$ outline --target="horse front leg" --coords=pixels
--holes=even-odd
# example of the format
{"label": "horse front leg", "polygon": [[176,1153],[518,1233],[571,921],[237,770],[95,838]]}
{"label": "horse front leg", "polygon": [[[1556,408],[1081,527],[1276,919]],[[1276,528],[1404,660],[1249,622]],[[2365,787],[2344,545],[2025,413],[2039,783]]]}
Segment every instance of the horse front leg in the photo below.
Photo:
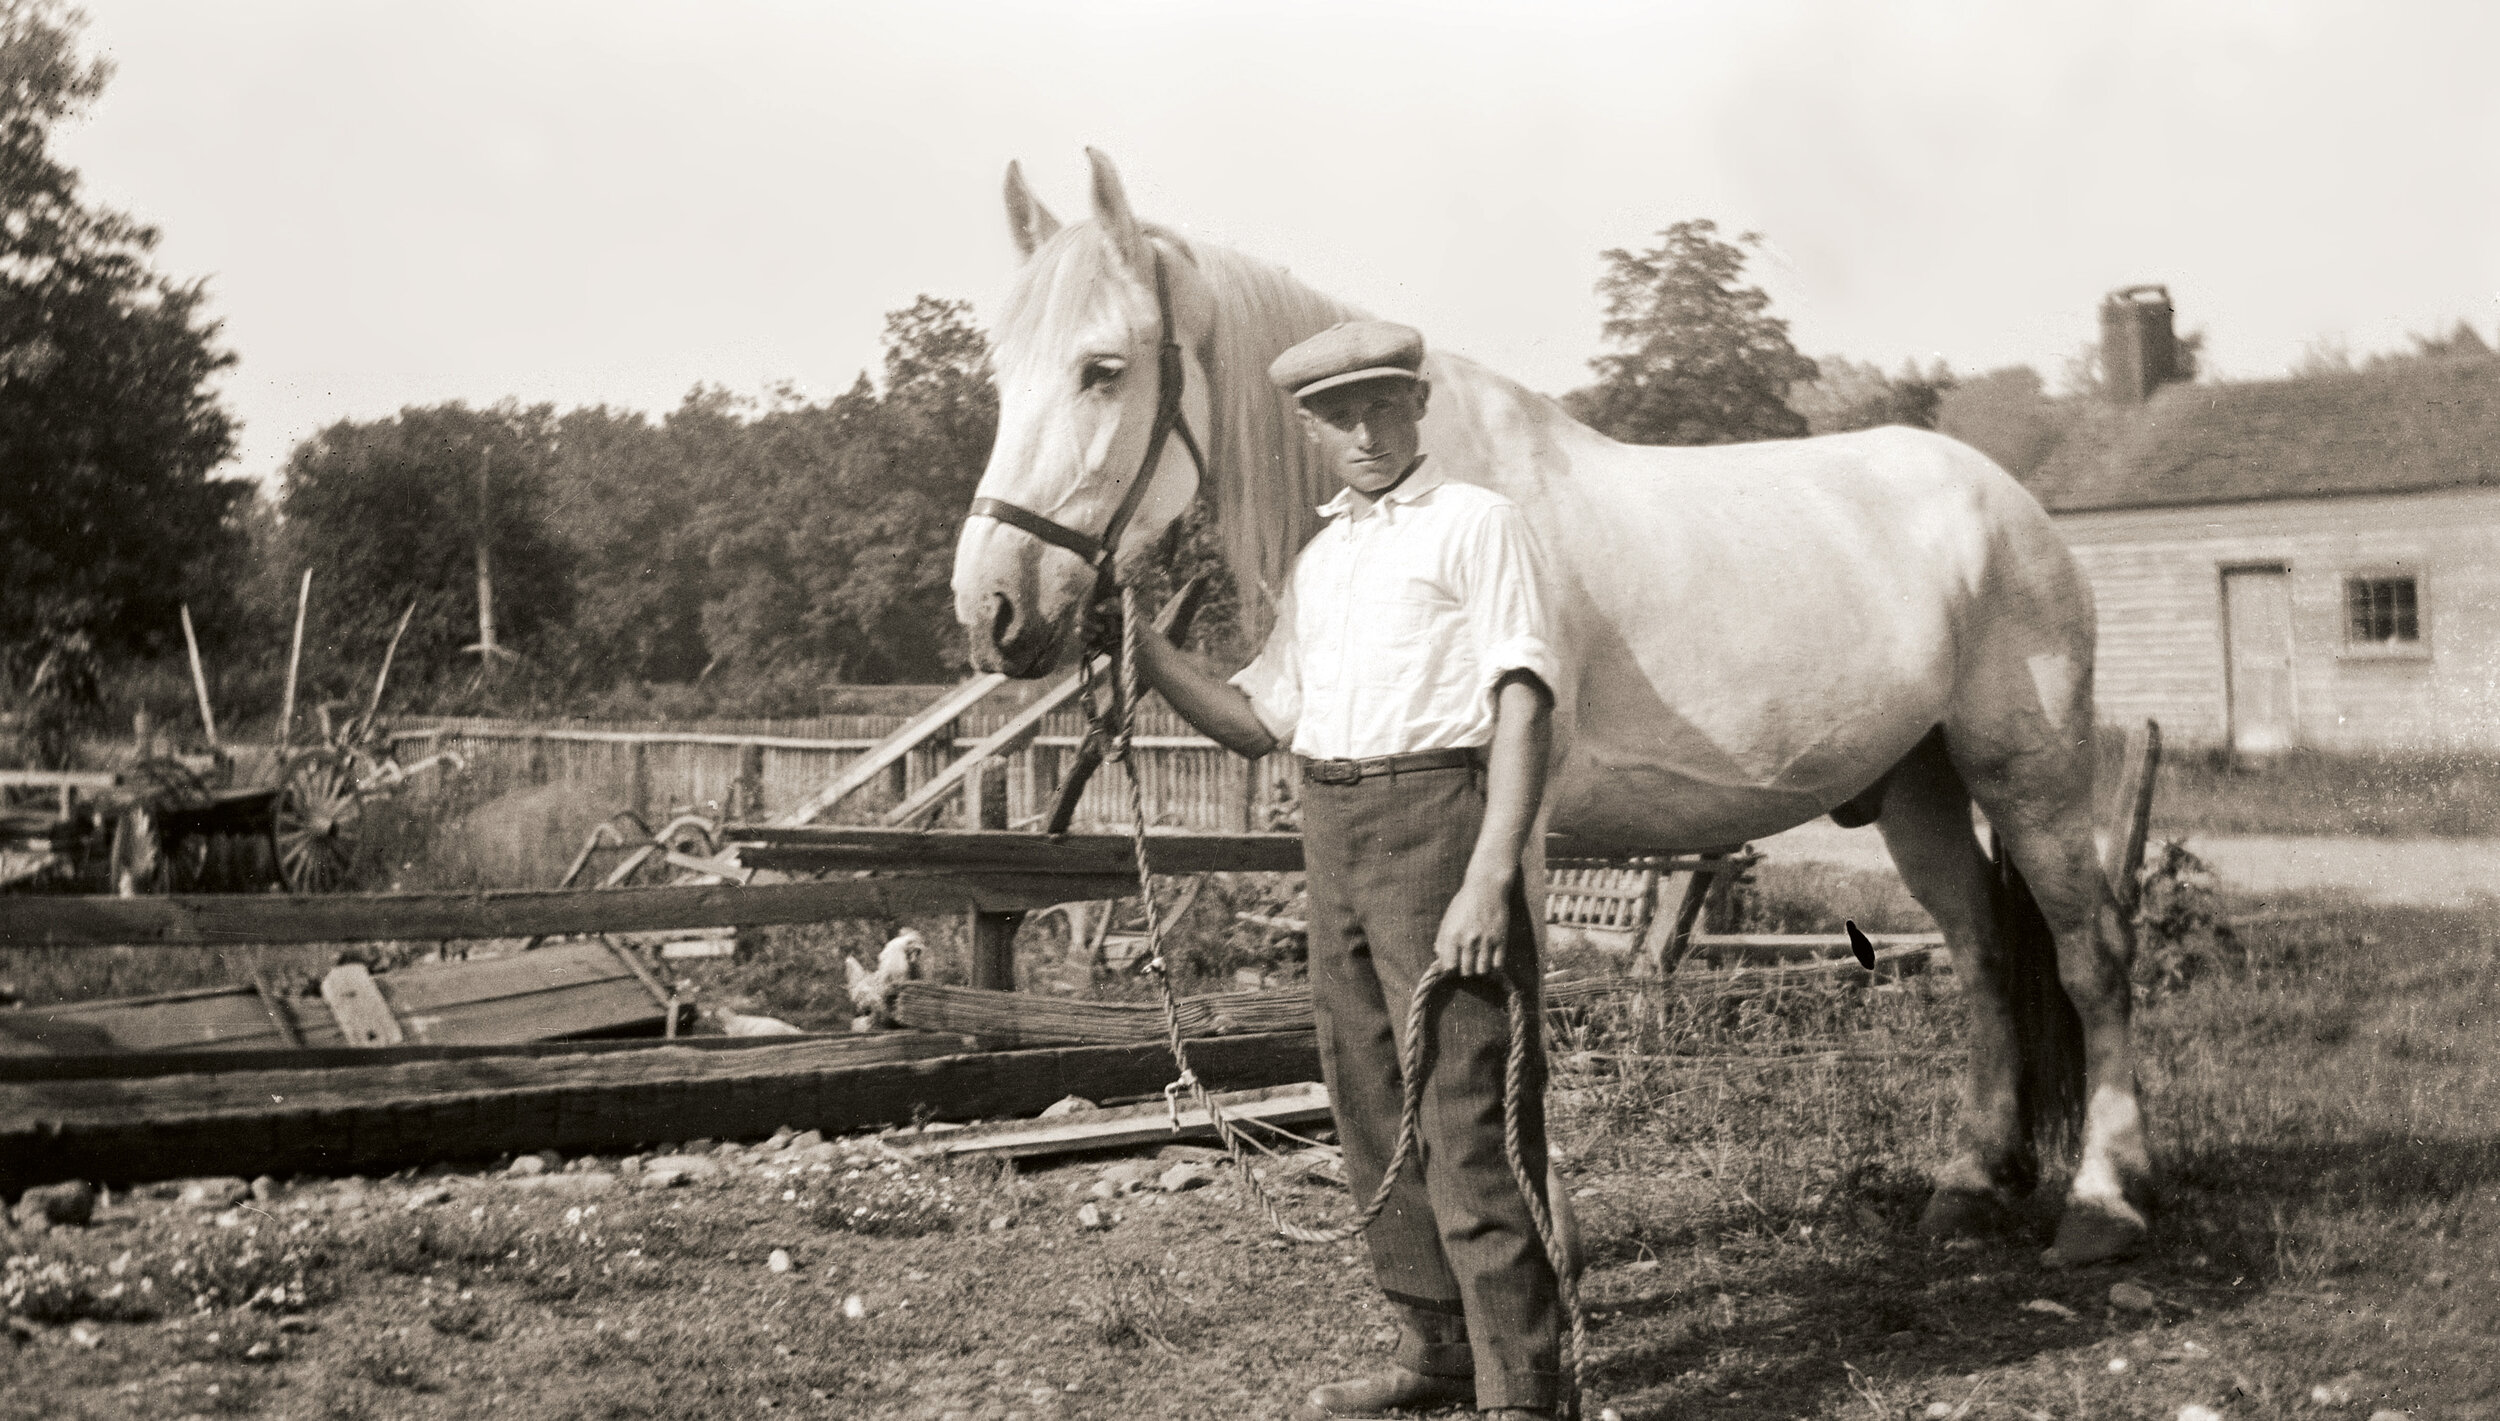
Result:
{"label": "horse front leg", "polygon": [[2011,992],[2011,964],[1997,928],[1988,864],[1971,829],[1971,796],[1938,739],[1930,737],[1887,776],[1877,824],[1907,889],[1936,922],[1947,942],[1968,1009],[1967,1050],[1950,1158],[1934,1175],[1934,1191],[1921,1219],[1921,1230],[1933,1236],[1960,1236],[1994,1231],[2005,1224],[2009,1202],[2031,1192],[2039,1170],[2021,1104],[2022,1044]]}

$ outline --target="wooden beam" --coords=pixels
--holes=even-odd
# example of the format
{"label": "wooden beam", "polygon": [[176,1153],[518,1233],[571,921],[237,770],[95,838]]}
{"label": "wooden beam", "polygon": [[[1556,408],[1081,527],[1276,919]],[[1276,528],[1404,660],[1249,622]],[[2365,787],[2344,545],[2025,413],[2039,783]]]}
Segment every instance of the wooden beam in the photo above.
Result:
{"label": "wooden beam", "polygon": [[[302,1049],[251,1047],[205,1051],[118,1051],[92,1054],[0,1055],[0,1083],[92,1081],[177,1076],[205,1077],[233,1073],[315,1070],[431,1062],[583,1056],[645,1051],[661,1044],[662,1038],[647,1037],[484,1044],[409,1043],[394,1047],[357,1048],[315,1045]],[[962,1054],[976,1048],[968,1038],[912,1031],[858,1034],[845,1032],[768,1037],[677,1037],[669,1044],[693,1051],[729,1051],[813,1043],[842,1046],[846,1063],[865,1064]]]}
{"label": "wooden beam", "polygon": [[2149,719],[2129,731],[2116,810],[2122,819],[2112,837],[2105,876],[2123,915],[2131,918],[2139,906],[2141,891],[2139,877],[2147,841],[2161,751],[2158,723]]}
{"label": "wooden beam", "polygon": [[[1049,1120],[1013,1121],[930,1134],[896,1134],[880,1138],[894,1152],[917,1159],[969,1155],[1024,1158],[1109,1149],[1212,1135],[1214,1127],[1206,1109],[1187,1103],[1186,1095],[1177,1117],[1162,1101],[1081,1113]],[[1308,1082],[1272,1088],[1215,1093],[1213,1100],[1229,1121],[1290,1125],[1322,1123],[1332,1119],[1331,1100],[1324,1085]]]}
{"label": "wooden beam", "polygon": [[890,765],[900,762],[913,748],[951,723],[1005,683],[1008,678],[997,672],[977,676],[954,688],[878,744],[847,765],[823,790],[771,821],[778,825],[800,825],[813,820],[870,782]]}
{"label": "wooden beam", "polygon": [[[1162,1008],[1155,1004],[1091,1002],[910,981],[899,989],[893,1010],[897,1023],[918,1029],[974,1036],[997,1045],[1036,1045],[1052,1043],[1148,1043],[1166,1039]],[[1307,987],[1295,986],[1272,991],[1213,994],[1183,998],[1177,1006],[1184,1037],[1212,1037],[1312,1029],[1313,1016]]]}
{"label": "wooden beam", "polygon": [[[738,861],[750,867],[798,871],[980,868],[989,871],[1126,875],[1134,886],[1133,847],[1128,833],[1037,834],[994,830],[913,830],[842,826],[790,828],[730,826],[722,836],[738,847]],[[1156,831],[1149,834],[1149,856],[1156,873],[1298,871],[1303,868],[1301,837],[1292,833],[1214,834]]]}
{"label": "wooden beam", "polygon": [[402,1045],[405,1039],[400,1023],[362,964],[347,963],[334,968],[321,982],[321,992],[348,1044],[361,1047]]}
{"label": "wooden beam", "polygon": [[129,898],[0,894],[0,945],[264,944],[507,938],[948,915],[973,907],[999,911],[1030,909],[1064,901],[1117,897],[1134,891],[1134,877],[1014,873],[962,873],[769,884],[363,895],[194,895]]}
{"label": "wooden beam", "polygon": [[[1033,738],[1046,718],[1077,696],[1084,683],[1084,673],[1069,675],[925,783],[883,817],[885,824],[899,826],[916,822],[965,787],[966,777],[995,757],[1011,753]],[[1184,639],[1204,591],[1204,576],[1189,580],[1158,613],[1154,624],[1157,630],[1174,642]],[[1108,655],[1090,658],[1093,677],[1108,676],[1113,663]]]}
{"label": "wooden beam", "polygon": [[[783,1125],[837,1133],[913,1122],[1030,1116],[1068,1094],[1105,1102],[1157,1096],[1174,1075],[1171,1057],[1161,1043],[958,1055],[857,1065],[852,1043],[872,1036],[703,1052],[673,1042],[602,1054],[411,1062],[391,1065],[0,1084],[0,1191],[69,1177],[133,1181],[204,1174],[383,1173],[408,1165],[552,1148],[569,1153],[622,1152],[665,1140],[761,1138]],[[1316,1036],[1307,1032],[1193,1042],[1192,1066],[1212,1089],[1228,1090],[1316,1079]]]}
{"label": "wooden beam", "polygon": [[616,744],[692,745],[809,751],[857,751],[874,749],[885,742],[873,737],[796,737],[755,734],[677,731],[622,731],[502,726],[480,727],[436,727],[394,730],[388,737],[393,744],[414,740],[457,739],[488,741],[533,741]]}

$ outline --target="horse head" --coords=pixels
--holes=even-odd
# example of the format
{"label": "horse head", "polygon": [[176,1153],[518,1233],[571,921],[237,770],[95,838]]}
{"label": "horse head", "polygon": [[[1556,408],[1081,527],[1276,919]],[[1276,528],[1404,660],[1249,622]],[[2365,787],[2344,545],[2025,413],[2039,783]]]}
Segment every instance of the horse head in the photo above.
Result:
{"label": "horse head", "polygon": [[1092,219],[1062,226],[1032,194],[1015,164],[1006,173],[1006,203],[1011,234],[1024,260],[997,322],[995,359],[1000,399],[998,435],[959,541],[951,586],[976,668],[1029,678],[1057,665],[1104,573],[1141,556],[1199,495],[1200,439],[1211,418],[1205,342],[1214,319],[1214,301],[1187,245],[1170,232],[1139,222],[1109,158],[1091,149]]}

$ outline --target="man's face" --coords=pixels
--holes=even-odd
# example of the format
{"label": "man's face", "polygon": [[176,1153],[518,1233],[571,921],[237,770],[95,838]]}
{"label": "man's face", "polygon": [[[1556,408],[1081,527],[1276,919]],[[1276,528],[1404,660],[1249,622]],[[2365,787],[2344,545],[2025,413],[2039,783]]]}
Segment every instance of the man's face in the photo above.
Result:
{"label": "man's face", "polygon": [[1381,378],[1321,391],[1300,402],[1302,424],[1331,467],[1347,486],[1364,495],[1376,495],[1396,483],[1412,464],[1420,448],[1419,423],[1428,401],[1428,385],[1420,380]]}

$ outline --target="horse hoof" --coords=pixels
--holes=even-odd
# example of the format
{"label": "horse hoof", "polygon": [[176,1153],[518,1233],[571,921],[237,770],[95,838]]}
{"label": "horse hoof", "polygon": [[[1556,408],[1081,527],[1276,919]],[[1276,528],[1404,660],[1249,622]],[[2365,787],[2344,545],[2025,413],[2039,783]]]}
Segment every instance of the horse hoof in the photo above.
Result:
{"label": "horse hoof", "polygon": [[1993,1192],[1940,1188],[1935,1191],[1920,1217],[1919,1232],[1927,1237],[1944,1239],[1978,1236],[2002,1231],[2007,1219],[2007,1209]]}
{"label": "horse hoof", "polygon": [[2052,1268],[2082,1267],[2127,1256],[2141,1247],[2150,1233],[2142,1214],[2126,1204],[2070,1202],[2059,1224],[2054,1244],[2043,1254],[2043,1263]]}

